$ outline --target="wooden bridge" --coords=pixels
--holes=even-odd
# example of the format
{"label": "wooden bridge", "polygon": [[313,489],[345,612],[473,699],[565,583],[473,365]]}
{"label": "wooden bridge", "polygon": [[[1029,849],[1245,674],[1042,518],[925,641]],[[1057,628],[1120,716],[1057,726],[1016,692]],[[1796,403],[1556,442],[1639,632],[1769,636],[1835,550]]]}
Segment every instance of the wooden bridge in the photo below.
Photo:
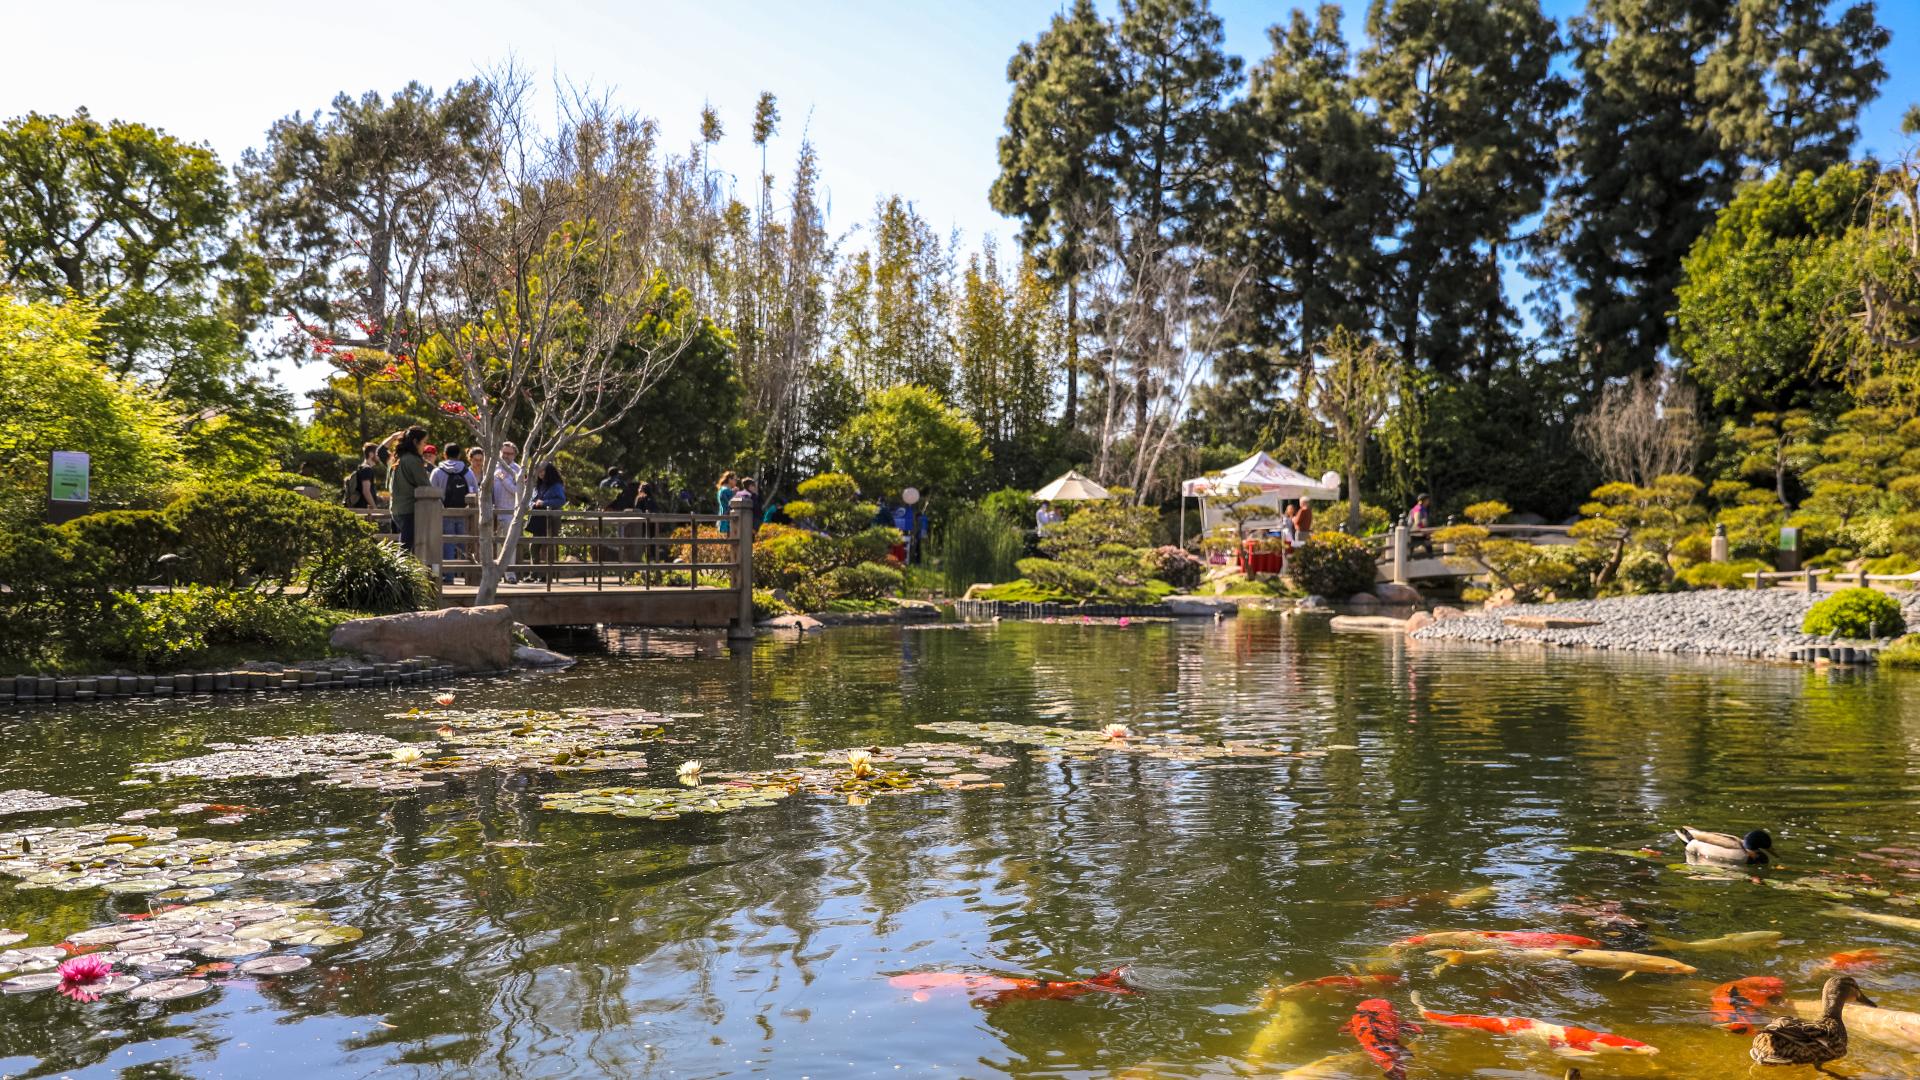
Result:
{"label": "wooden bridge", "polygon": [[[751,535],[754,527],[750,508],[742,503],[728,515],[534,510],[505,572],[513,580],[500,583],[493,602],[508,605],[517,621],[533,626],[640,626],[726,629],[731,637],[753,636]],[[414,553],[439,582],[442,607],[473,606],[479,593],[479,508],[445,508],[438,489],[423,487],[417,492],[414,516]],[[387,510],[356,511],[383,525],[390,519]]]}

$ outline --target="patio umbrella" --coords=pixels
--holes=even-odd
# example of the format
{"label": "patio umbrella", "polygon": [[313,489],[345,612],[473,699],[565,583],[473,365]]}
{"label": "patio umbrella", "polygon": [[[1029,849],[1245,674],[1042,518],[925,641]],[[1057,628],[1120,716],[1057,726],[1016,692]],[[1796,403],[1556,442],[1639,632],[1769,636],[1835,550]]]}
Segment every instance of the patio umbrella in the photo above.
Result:
{"label": "patio umbrella", "polygon": [[1111,497],[1107,490],[1075,470],[1071,470],[1042,488],[1030,497],[1032,501],[1086,501],[1107,499]]}

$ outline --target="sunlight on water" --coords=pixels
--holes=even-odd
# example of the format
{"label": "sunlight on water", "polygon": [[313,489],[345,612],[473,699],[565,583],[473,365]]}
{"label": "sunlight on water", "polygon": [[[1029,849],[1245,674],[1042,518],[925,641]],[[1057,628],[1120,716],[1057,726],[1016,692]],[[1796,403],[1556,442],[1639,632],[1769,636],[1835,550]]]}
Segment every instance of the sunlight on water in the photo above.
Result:
{"label": "sunlight on water", "polygon": [[[1252,616],[1233,622],[851,630],[763,639],[745,654],[680,634],[623,633],[570,673],[461,684],[459,708],[604,706],[674,713],[673,744],[650,748],[650,783],[671,784],[677,762],[699,758],[710,771],[772,767],[780,753],[936,739],[914,725],[955,719],[1255,739],[1299,756],[1198,764],[1116,753],[1075,761],[1006,750],[1005,789],[878,798],[862,807],[801,795],[767,809],[659,822],[541,812],[537,792],[611,783],[606,777],[499,775],[405,798],[263,780],[120,787],[132,762],[191,756],[206,742],[252,734],[389,729],[434,692],[355,692],[0,714],[0,784],[89,798],[91,808],[0,818],[0,829],[109,820],[125,810],[194,800],[271,807],[233,826],[177,821],[194,836],[314,839],[303,858],[351,860],[345,880],[326,886],[236,884],[234,895],[304,896],[367,933],[295,977],[238,984],[173,1006],[79,1005],[46,993],[0,999],[0,1074],[646,1076],[1046,1076],[1051,1077],[1380,1076],[1343,1028],[1362,993],[1307,993],[1261,1008],[1267,987],[1356,972],[1406,977],[1372,990],[1413,1020],[1412,988],[1430,1009],[1571,1023],[1652,1043],[1661,1053],[1580,1061],[1588,1077],[1744,1076],[1747,1039],[1712,1027],[1710,988],[1738,976],[1777,975],[1801,998],[1816,996],[1828,954],[1879,946],[1895,958],[1858,974],[1883,1006],[1920,1010],[1920,933],[1825,914],[1835,899],[1783,886],[1834,873],[1843,887],[1920,893],[1920,679],[1874,674],[1427,645]],[[1450,966],[1393,941],[1444,929],[1551,930],[1687,961],[1697,975],[1619,974],[1557,963]],[[1560,1077],[1568,1060],[1503,1037],[1431,1025],[1407,1039],[1413,1077]],[[900,973],[991,973],[1070,981],[1125,964],[1138,993],[972,1004],[964,993],[914,996],[887,983]],[[142,898],[0,888],[0,922],[44,942],[146,905]],[[1714,879],[1677,872],[1673,825],[1774,832],[1780,867]],[[1782,932],[1777,948],[1665,953],[1650,935],[1699,940],[1751,929]],[[1855,1036],[1850,1075],[1915,1076],[1915,1057]],[[1837,902],[1920,917],[1920,910],[1858,895]]]}

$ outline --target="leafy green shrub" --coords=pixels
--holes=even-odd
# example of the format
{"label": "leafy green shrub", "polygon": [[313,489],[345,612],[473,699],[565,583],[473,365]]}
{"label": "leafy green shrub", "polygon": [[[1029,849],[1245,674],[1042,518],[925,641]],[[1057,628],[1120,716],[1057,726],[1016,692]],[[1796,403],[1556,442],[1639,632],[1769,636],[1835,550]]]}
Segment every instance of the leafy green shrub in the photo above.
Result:
{"label": "leafy green shrub", "polygon": [[1894,641],[1878,654],[1878,663],[1883,667],[1901,669],[1920,669],[1920,634],[1908,634]]}
{"label": "leafy green shrub", "polygon": [[967,507],[956,513],[941,532],[940,547],[946,590],[949,595],[959,596],[974,583],[1004,583],[1018,576],[1017,564],[1025,549],[1025,539],[1019,527],[981,507]]}
{"label": "leafy green shrub", "polygon": [[842,473],[827,473],[803,481],[797,487],[798,499],[788,503],[784,509],[796,523],[808,523],[832,535],[844,536],[851,535],[872,524],[879,507],[875,503],[862,501],[858,487],[852,477]]}
{"label": "leafy green shrub", "polygon": [[1678,579],[1692,589],[1750,589],[1755,587],[1755,580],[1742,576],[1749,573],[1768,572],[1769,565],[1757,559],[1750,559],[1723,563],[1700,562],[1679,572]]}
{"label": "leafy green shrub", "polygon": [[1920,561],[1908,554],[1902,552],[1875,559],[1869,560],[1863,566],[1867,573],[1877,575],[1898,575],[1912,573],[1920,569]]}
{"label": "leafy green shrub", "polygon": [[1633,551],[1624,557],[1617,575],[1631,593],[1655,593],[1665,590],[1670,580],[1670,571],[1666,561],[1653,551]]}
{"label": "leafy green shrub", "polygon": [[1298,587],[1310,594],[1342,600],[1354,593],[1370,590],[1376,578],[1376,560],[1371,548],[1360,539],[1339,533],[1319,532],[1294,550],[1288,564],[1288,574]]}
{"label": "leafy green shrub", "polygon": [[1884,593],[1868,588],[1855,588],[1842,591],[1819,601],[1807,613],[1801,627],[1803,633],[1813,635],[1836,635],[1843,638],[1864,639],[1890,636],[1903,633],[1906,625],[1902,608],[1898,601]]}
{"label": "leafy green shrub", "polygon": [[1687,534],[1674,543],[1671,554],[1676,563],[1684,566],[1705,563],[1712,558],[1712,532],[1703,530]]}
{"label": "leafy green shrub", "polygon": [[78,541],[66,530],[36,526],[15,530],[0,529],[0,587],[0,660],[23,671],[56,655],[64,642],[83,640],[111,601],[111,592],[102,586],[92,565],[99,553],[92,546]]}
{"label": "leafy green shrub", "polygon": [[1852,549],[1841,547],[1833,547],[1803,561],[1803,566],[1807,568],[1841,570],[1855,557]]}
{"label": "leafy green shrub", "polygon": [[773,588],[791,590],[802,582],[823,575],[835,565],[838,545],[829,537],[803,530],[766,525],[754,545],[754,574],[756,581]]}
{"label": "leafy green shrub", "polygon": [[178,530],[162,512],[141,510],[117,510],[85,515],[57,527],[76,542],[93,548],[92,566],[100,587],[111,589],[131,589],[155,583],[161,578],[162,558],[178,549],[181,538]]}
{"label": "leafy green shrub", "polygon": [[771,589],[755,588],[752,594],[755,621],[761,621],[793,613],[797,610],[789,604],[777,598]]}
{"label": "leafy green shrub", "polygon": [[870,600],[885,598],[898,592],[903,583],[903,573],[898,569],[878,562],[866,562],[834,569],[826,576],[827,587],[835,600],[844,598]]}
{"label": "leafy green shrub", "polygon": [[1145,556],[1146,570],[1152,577],[1164,581],[1178,589],[1184,591],[1199,587],[1205,566],[1199,558],[1177,546],[1166,545],[1149,550]]}
{"label": "leafy green shrub", "polygon": [[439,595],[430,571],[411,554],[396,545],[369,539],[353,545],[339,557],[315,569],[308,581],[311,598],[328,608],[382,614],[424,610],[435,606]]}
{"label": "leafy green shrub", "polygon": [[372,525],[344,508],[273,488],[244,485],[196,490],[173,502],[165,512],[168,523],[178,531],[187,580],[201,584],[235,586],[251,582],[286,584],[305,561],[325,563],[339,557],[353,542],[371,535]]}
{"label": "leafy green shrub", "polygon": [[1003,488],[985,496],[978,504],[982,510],[1024,531],[1035,526],[1038,504],[1032,501],[1030,493],[1026,489],[1014,488]]}
{"label": "leafy green shrub", "polygon": [[96,635],[88,643],[90,650],[105,658],[129,661],[144,666],[167,666],[191,663],[216,646],[255,648],[281,653],[324,654],[337,615],[291,598],[245,590],[197,586],[172,592],[150,593],[118,592]]}
{"label": "leafy green shrub", "polygon": [[1102,591],[1102,580],[1091,572],[1057,561],[1041,558],[1025,558],[1017,562],[1021,577],[1040,589],[1060,594],[1077,601],[1091,599]]}

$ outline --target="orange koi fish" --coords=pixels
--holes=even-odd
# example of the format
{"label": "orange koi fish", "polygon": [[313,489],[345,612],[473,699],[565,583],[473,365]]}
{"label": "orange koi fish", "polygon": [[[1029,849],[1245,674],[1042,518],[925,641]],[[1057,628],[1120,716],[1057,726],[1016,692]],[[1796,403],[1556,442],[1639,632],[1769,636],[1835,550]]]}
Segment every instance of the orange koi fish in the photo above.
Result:
{"label": "orange koi fish", "polygon": [[1584,949],[1602,949],[1603,943],[1594,939],[1578,935],[1536,931],[1442,931],[1411,936],[1395,943],[1395,947],[1408,947],[1464,948],[1482,944],[1491,944],[1504,947],[1529,949],[1570,947]]}
{"label": "orange koi fish", "polygon": [[1875,966],[1886,962],[1892,957],[1884,951],[1876,948],[1867,948],[1862,950],[1833,953],[1820,966],[1827,969],[1844,970]]}
{"label": "orange koi fish", "polygon": [[1406,1080],[1406,1063],[1412,1059],[1412,1053],[1401,1041],[1402,1032],[1421,1033],[1419,1026],[1402,1021],[1391,1002],[1374,997],[1359,1003],[1353,1016],[1345,1027],[1388,1080]]}
{"label": "orange koi fish", "polygon": [[1139,992],[1123,982],[1127,968],[1123,966],[1083,980],[1055,981],[953,972],[917,972],[889,977],[889,986],[911,992],[913,1000],[925,1001],[935,992],[963,993],[985,1007],[995,1007],[1016,1000],[1065,1000],[1091,993],[1134,994]]}
{"label": "orange koi fish", "polygon": [[1470,1014],[1445,1014],[1426,1009],[1416,993],[1414,1003],[1422,1019],[1437,1024],[1508,1036],[1540,1045],[1562,1055],[1581,1057],[1610,1053],[1651,1055],[1658,1052],[1654,1046],[1622,1036],[1522,1017],[1498,1017]]}
{"label": "orange koi fish", "polygon": [[1712,991],[1713,1014],[1718,1027],[1737,1034],[1747,1034],[1771,1020],[1762,1010],[1785,999],[1787,988],[1783,980],[1775,977],[1749,977],[1721,984]]}
{"label": "orange koi fish", "polygon": [[1395,974],[1372,974],[1358,975],[1338,974],[1300,982],[1282,987],[1269,988],[1263,1000],[1263,1007],[1270,1008],[1281,999],[1306,996],[1322,993],[1353,993],[1370,991],[1375,988],[1399,985],[1403,980],[1402,976]]}

